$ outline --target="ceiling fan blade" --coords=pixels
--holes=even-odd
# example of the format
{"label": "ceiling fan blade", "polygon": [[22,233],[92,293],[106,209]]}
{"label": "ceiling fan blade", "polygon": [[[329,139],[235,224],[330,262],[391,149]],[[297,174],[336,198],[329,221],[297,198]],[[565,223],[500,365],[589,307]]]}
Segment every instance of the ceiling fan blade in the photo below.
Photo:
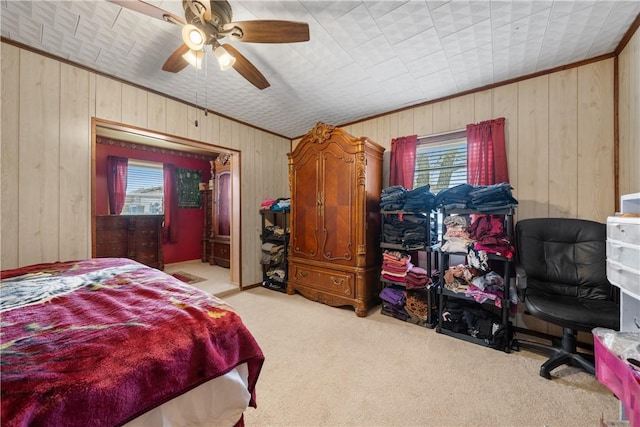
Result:
{"label": "ceiling fan blade", "polygon": [[235,70],[251,83],[259,89],[262,90],[270,86],[269,82],[266,79],[255,66],[232,46],[228,44],[221,45],[233,56],[234,56],[236,60],[233,66]]}
{"label": "ceiling fan blade", "polygon": [[236,40],[244,42],[267,43],[288,43],[309,41],[310,40],[308,23],[274,20],[254,20],[250,21],[242,21],[229,23],[224,26],[224,30],[233,30],[235,26],[241,30],[232,31],[231,37]]}
{"label": "ceiling fan blade", "polygon": [[165,71],[176,73],[180,71],[189,65],[188,61],[183,58],[183,55],[187,53],[190,49],[186,44],[182,44],[179,48],[175,50],[165,62],[162,68]]}
{"label": "ceiling fan blade", "polygon": [[168,22],[180,25],[184,25],[186,24],[185,20],[181,17],[141,0],[134,1],[130,0],[106,0],[122,7],[148,16]]}

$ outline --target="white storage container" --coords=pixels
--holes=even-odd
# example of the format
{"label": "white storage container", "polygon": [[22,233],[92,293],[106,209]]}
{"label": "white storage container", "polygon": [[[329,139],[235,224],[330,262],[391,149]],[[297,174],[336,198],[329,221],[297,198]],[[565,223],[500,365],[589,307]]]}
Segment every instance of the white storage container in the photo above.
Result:
{"label": "white storage container", "polygon": [[640,218],[634,217],[609,217],[607,223],[607,237],[610,239],[638,246],[640,246]]}
{"label": "white storage container", "polygon": [[640,271],[625,266],[617,262],[607,259],[607,277],[610,282],[624,291],[635,296],[636,298],[640,298]]}
{"label": "white storage container", "polygon": [[633,194],[621,195],[621,213],[626,214],[640,214],[640,193]]}
{"label": "white storage container", "polygon": [[607,239],[606,244],[606,248],[607,258],[618,263],[636,270],[640,270],[640,245],[635,245],[611,239]]}

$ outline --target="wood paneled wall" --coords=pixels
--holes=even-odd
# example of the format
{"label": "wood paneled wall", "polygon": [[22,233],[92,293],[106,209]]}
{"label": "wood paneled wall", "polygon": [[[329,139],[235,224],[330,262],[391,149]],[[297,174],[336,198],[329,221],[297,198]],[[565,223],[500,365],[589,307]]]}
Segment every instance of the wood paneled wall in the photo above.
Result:
{"label": "wood paneled wall", "polygon": [[[286,154],[290,149],[290,141],[214,114],[208,114],[188,105],[52,59],[3,43],[1,51],[2,107],[2,140],[1,155],[2,177],[1,214],[2,226],[0,268],[5,269],[36,263],[91,257],[91,118],[95,117],[144,128],[158,132],[201,141],[240,152],[242,285],[261,282],[259,205],[265,197],[279,197],[288,195],[287,159]],[[196,117],[201,125],[194,127]]]}
{"label": "wood paneled wall", "polygon": [[[261,281],[259,259],[259,205],[264,198],[288,195],[286,154],[290,149],[289,141],[213,114],[206,117],[199,110],[171,99],[3,43],[1,52],[2,104],[2,171],[0,267],[4,269],[39,262],[86,257],[90,255],[91,116],[116,121],[241,151],[243,285]],[[426,135],[462,129],[469,123],[505,116],[509,173],[515,196],[519,201],[518,218],[545,216],[575,217],[603,221],[614,211],[614,58],[386,115],[344,127],[355,136],[367,136],[385,147],[384,183],[388,183],[391,138],[411,134]],[[619,94],[619,194],[640,192],[640,37],[637,32],[618,58]],[[197,129],[192,123],[196,116],[201,124]]]}
{"label": "wood paneled wall", "polygon": [[347,131],[356,136],[367,136],[385,147],[385,185],[388,185],[388,160],[392,138],[414,134],[422,136],[464,129],[467,124],[500,117],[506,117],[506,140],[510,181],[519,204],[517,218],[544,217],[573,217],[603,221],[614,212],[614,59],[608,59],[578,67],[398,112],[346,126]]}
{"label": "wood paneled wall", "polygon": [[618,105],[619,135],[619,194],[623,195],[640,192],[640,31],[636,31],[633,36],[618,57],[619,94]]}

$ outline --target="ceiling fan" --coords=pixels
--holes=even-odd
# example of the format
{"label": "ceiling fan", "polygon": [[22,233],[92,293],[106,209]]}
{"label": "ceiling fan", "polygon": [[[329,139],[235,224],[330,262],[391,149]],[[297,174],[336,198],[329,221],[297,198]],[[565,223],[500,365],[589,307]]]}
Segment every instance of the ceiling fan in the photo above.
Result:
{"label": "ceiling fan", "polygon": [[222,38],[243,42],[264,43],[288,43],[309,41],[309,27],[307,23],[279,20],[254,20],[233,22],[231,5],[227,1],[209,0],[182,0],[185,19],[142,0],[107,0],[120,6],[182,27],[183,44],[171,54],[162,67],[166,71],[177,73],[190,64],[199,67],[201,65],[205,46],[211,46],[222,70],[233,68],[247,80],[261,90],[271,85],[256,67],[230,44],[220,44]]}

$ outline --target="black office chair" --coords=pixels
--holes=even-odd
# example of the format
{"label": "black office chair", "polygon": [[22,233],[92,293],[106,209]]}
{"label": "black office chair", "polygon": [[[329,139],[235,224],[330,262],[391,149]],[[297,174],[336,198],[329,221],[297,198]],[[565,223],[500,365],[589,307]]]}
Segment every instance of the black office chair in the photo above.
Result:
{"label": "black office chair", "polygon": [[577,351],[577,331],[591,332],[595,326],[619,330],[619,302],[618,290],[608,282],[606,275],[606,225],[594,221],[562,218],[536,218],[518,221],[515,228],[516,264],[516,284],[527,313],[546,321],[564,327],[560,346],[549,346],[533,342],[517,340],[518,345],[553,355],[540,367],[540,375],[550,380],[552,370],[563,364],[579,367],[595,375],[594,357]]}

